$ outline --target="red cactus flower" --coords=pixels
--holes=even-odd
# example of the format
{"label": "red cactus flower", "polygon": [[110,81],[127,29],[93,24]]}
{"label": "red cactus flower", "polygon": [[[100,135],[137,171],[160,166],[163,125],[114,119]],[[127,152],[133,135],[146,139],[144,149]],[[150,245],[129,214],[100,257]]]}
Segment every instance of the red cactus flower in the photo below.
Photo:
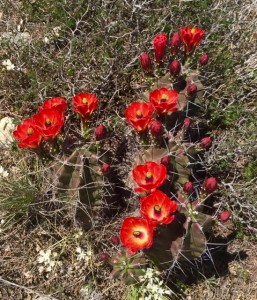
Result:
{"label": "red cactus flower", "polygon": [[140,199],[141,205],[140,212],[142,216],[155,226],[159,224],[168,224],[170,223],[174,220],[175,216],[170,214],[174,213],[177,209],[177,202],[173,201],[162,192],[158,190],[156,190],[149,195]]}
{"label": "red cactus flower", "polygon": [[64,116],[58,111],[54,109],[41,109],[39,113],[33,116],[33,121],[36,127],[40,132],[42,136],[46,139],[50,139],[53,138],[58,135],[64,123]]}
{"label": "red cactus flower", "polygon": [[149,73],[151,70],[152,69],[152,65],[150,57],[147,53],[142,53],[140,56],[140,60],[142,69],[145,73]]}
{"label": "red cactus flower", "polygon": [[181,65],[179,61],[177,60],[173,60],[175,61],[172,61],[169,67],[171,76],[175,76],[179,75],[179,74],[181,70]]}
{"label": "red cactus flower", "polygon": [[209,194],[215,191],[217,187],[217,182],[216,178],[212,177],[211,177],[207,179],[206,179],[203,186],[205,191],[206,191],[207,194]]}
{"label": "red cactus flower", "polygon": [[200,56],[199,60],[199,64],[202,66],[204,66],[208,64],[209,57],[208,54],[204,53]]}
{"label": "red cactus flower", "polygon": [[125,111],[125,116],[131,126],[134,127],[137,132],[139,132],[144,131],[149,123],[151,118],[154,111],[154,106],[150,103],[138,102],[134,102],[129,105]]}
{"label": "red cactus flower", "polygon": [[42,137],[40,133],[36,127],[35,126],[32,119],[25,119],[22,123],[18,125],[16,129],[13,133],[13,136],[19,141],[18,146],[21,148],[30,148],[35,149],[39,147]]}
{"label": "red cactus flower", "polygon": [[177,92],[173,90],[169,90],[166,88],[160,88],[150,92],[150,101],[154,106],[158,114],[164,114],[168,112],[174,112],[178,110],[178,94]]}
{"label": "red cactus flower", "polygon": [[98,100],[96,96],[92,93],[90,94],[84,93],[80,93],[72,97],[72,99],[74,107],[71,109],[76,112],[80,115],[83,120],[88,120],[91,115],[93,112],[98,106]]}
{"label": "red cactus flower", "polygon": [[199,43],[200,43],[205,32],[205,31],[202,30],[196,27],[192,28],[188,26],[184,27],[186,28],[180,28],[180,34],[182,38],[182,42],[183,42],[185,47],[185,51],[187,54],[191,54]]}
{"label": "red cactus flower", "polygon": [[150,123],[150,130],[151,134],[155,137],[161,136],[162,135],[164,130],[161,122],[157,120],[152,120]]}
{"label": "red cactus flower", "polygon": [[187,95],[192,97],[196,95],[197,91],[197,86],[194,84],[190,84],[187,89]]}
{"label": "red cactus flower", "polygon": [[152,192],[162,185],[165,182],[167,173],[166,167],[162,164],[158,164],[154,162],[150,161],[151,162],[146,162],[145,164],[136,166],[133,170],[132,172],[134,181],[136,182],[139,187],[134,189],[137,192],[142,192],[146,191],[148,192]]}
{"label": "red cactus flower", "polygon": [[219,221],[223,222],[227,222],[231,216],[231,213],[228,211],[222,211],[218,216]]}
{"label": "red cactus flower", "polygon": [[102,125],[97,126],[95,130],[95,133],[96,141],[100,141],[106,138],[107,132],[107,131],[105,126],[101,124]]}
{"label": "red cactus flower", "polygon": [[191,194],[194,190],[194,186],[192,182],[189,181],[185,183],[183,187],[183,191],[189,194]]}
{"label": "red cactus flower", "polygon": [[167,35],[164,33],[160,33],[155,36],[153,42],[155,54],[155,58],[157,63],[159,64],[163,59],[165,55],[166,48],[167,42]]}
{"label": "red cactus flower", "polygon": [[201,138],[200,145],[203,149],[207,149],[206,150],[210,148],[212,144],[212,141],[210,137],[206,137],[202,139]]}
{"label": "red cactus flower", "polygon": [[152,224],[151,224],[145,219],[133,217],[127,217],[129,218],[125,218],[121,227],[120,235],[121,241],[125,247],[126,247],[130,250],[130,254],[140,250],[151,247],[153,242],[153,230],[154,228]]}
{"label": "red cactus flower", "polygon": [[68,103],[63,98],[59,97],[54,97],[56,98],[47,99],[49,100],[44,101],[43,106],[39,108],[39,112],[40,111],[43,109],[55,109],[59,111],[60,113],[64,113],[65,109],[66,110]]}
{"label": "red cactus flower", "polygon": [[173,33],[175,34],[172,36],[170,44],[171,48],[171,53],[173,54],[177,54],[181,45],[182,42],[181,39],[179,32],[175,32],[177,33]]}

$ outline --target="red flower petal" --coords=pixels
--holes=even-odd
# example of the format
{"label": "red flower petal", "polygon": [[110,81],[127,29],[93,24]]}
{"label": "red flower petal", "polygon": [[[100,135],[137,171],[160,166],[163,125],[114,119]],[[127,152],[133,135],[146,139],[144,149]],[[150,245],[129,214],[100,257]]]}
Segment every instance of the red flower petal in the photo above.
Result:
{"label": "red flower petal", "polygon": [[84,120],[88,119],[93,112],[98,106],[98,100],[96,96],[93,93],[89,94],[84,93],[80,93],[72,97],[74,108],[73,106],[72,110],[78,113]]}
{"label": "red flower petal", "polygon": [[33,120],[35,126],[39,131],[44,138],[47,139],[53,138],[58,135],[64,123],[64,116],[58,111],[54,109],[42,109],[38,114],[34,115]]}
{"label": "red flower petal", "polygon": [[18,125],[16,129],[13,133],[13,136],[19,141],[18,146],[21,148],[30,148],[34,149],[38,148],[41,141],[42,137],[40,133],[33,123],[32,119],[27,119],[23,121],[23,123]]}
{"label": "red flower petal", "polygon": [[169,90],[166,88],[161,88],[151,92],[149,96],[150,101],[154,106],[158,114],[164,114],[168,112],[174,112],[178,110],[178,105],[177,107],[178,101],[178,94],[177,92],[173,90]]}
{"label": "red flower petal", "polygon": [[133,253],[140,250],[151,247],[153,242],[153,231],[154,227],[145,219],[133,217],[129,217],[125,219],[124,220],[121,229],[120,234],[120,238],[123,245],[127,247],[131,253]]}
{"label": "red flower petal", "polygon": [[186,28],[180,28],[180,34],[185,47],[185,52],[188,54],[192,53],[197,45],[200,43],[204,34],[204,31],[196,27],[192,28],[191,28],[188,26],[184,27]]}
{"label": "red flower petal", "polygon": [[137,132],[140,132],[145,130],[151,119],[154,109],[153,105],[151,103],[139,102],[134,102],[129,105],[125,111],[125,116],[131,126],[134,127]]}
{"label": "red flower petal", "polygon": [[139,187],[134,190],[136,191],[146,191],[151,192],[158,188],[159,187],[165,182],[167,173],[166,167],[162,164],[158,164],[152,161],[148,162],[143,165],[139,165],[132,170],[133,179],[134,179]]}
{"label": "red flower petal", "polygon": [[149,196],[143,197],[141,199],[141,215],[154,225],[161,224],[168,224],[172,222],[174,218],[171,214],[175,212],[177,208],[177,204],[175,201],[171,201],[169,197],[168,197],[162,192],[158,190],[157,190],[153,192]]}

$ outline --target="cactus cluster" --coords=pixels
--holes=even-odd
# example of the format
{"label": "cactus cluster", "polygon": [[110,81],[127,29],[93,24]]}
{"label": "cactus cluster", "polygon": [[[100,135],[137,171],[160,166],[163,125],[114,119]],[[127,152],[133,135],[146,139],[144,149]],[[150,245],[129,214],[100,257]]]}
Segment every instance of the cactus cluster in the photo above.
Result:
{"label": "cactus cluster", "polygon": [[[118,158],[111,153],[104,141],[108,135],[108,131],[103,124],[97,125],[94,136],[88,121],[98,105],[98,98],[93,94],[80,93],[73,97],[73,109],[81,118],[81,142],[73,146],[72,152],[67,155],[64,151],[50,165],[50,174],[47,179],[51,184],[51,191],[55,198],[61,199],[65,198],[74,203],[75,217],[83,226],[86,231],[94,226],[95,217],[100,209],[116,215],[123,204],[124,190],[135,191],[134,197],[138,199],[138,203],[127,201],[126,205],[130,210],[130,217],[123,213],[124,220],[120,232],[121,242],[129,249],[123,249],[108,260],[113,268],[112,277],[124,280],[126,284],[138,283],[146,267],[148,257],[159,269],[168,268],[177,260],[191,260],[201,256],[205,250],[207,241],[205,233],[210,230],[215,219],[204,211],[205,199],[217,188],[217,181],[212,176],[203,183],[203,178],[196,178],[200,152],[208,150],[212,143],[210,136],[191,140],[190,127],[202,102],[204,86],[199,79],[199,68],[207,64],[209,57],[205,54],[200,57],[197,71],[191,69],[190,62],[196,46],[199,44],[204,32],[198,28],[185,27],[173,35],[171,42],[171,54],[176,57],[169,65],[169,72],[166,74],[164,61],[167,38],[166,34],[158,34],[154,40],[156,67],[155,73],[149,54],[145,53],[141,54],[141,64],[145,75],[145,82],[148,88],[141,96],[140,101],[132,102],[124,113],[127,122],[133,129],[126,132],[128,126],[124,126],[125,138],[133,136],[137,145],[132,154],[123,179],[119,175],[125,154]],[[20,142],[20,147],[33,149],[40,154],[40,150],[58,145],[61,150],[59,137],[65,120],[64,116],[68,103],[63,99],[58,97],[47,101],[34,118],[23,123],[16,131],[15,136]],[[116,159],[116,169],[111,163],[111,158]],[[101,256],[102,261],[107,260],[108,253]],[[183,41],[184,51],[180,49]],[[144,252],[135,253],[140,250]]]}

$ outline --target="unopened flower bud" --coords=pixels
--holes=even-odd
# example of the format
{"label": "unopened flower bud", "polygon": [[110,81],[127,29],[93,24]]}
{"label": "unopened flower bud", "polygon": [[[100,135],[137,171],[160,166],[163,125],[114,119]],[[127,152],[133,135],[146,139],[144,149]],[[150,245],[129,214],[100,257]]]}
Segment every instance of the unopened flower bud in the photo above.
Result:
{"label": "unopened flower bud", "polygon": [[189,181],[185,183],[183,187],[183,191],[189,194],[191,194],[194,190],[194,186],[192,182]]}
{"label": "unopened flower bud", "polygon": [[114,235],[113,235],[110,240],[112,244],[117,246],[118,244],[119,246],[120,241],[119,237]]}
{"label": "unopened flower bud", "polygon": [[110,169],[110,165],[106,163],[104,163],[103,165],[102,163],[101,170],[103,174],[105,174],[109,173]]}
{"label": "unopened flower bud", "polygon": [[190,126],[191,122],[190,118],[185,118],[183,124],[184,127],[188,128]]}
{"label": "unopened flower bud", "polygon": [[227,222],[229,219],[231,215],[232,214],[228,211],[222,211],[218,216],[218,220],[222,222]]}
{"label": "unopened flower bud", "polygon": [[212,177],[211,177],[207,179],[206,179],[203,186],[206,193],[209,194],[215,191],[217,187],[217,182],[216,178]]}
{"label": "unopened flower bud", "polygon": [[106,138],[107,132],[106,127],[104,125],[100,125],[96,127],[95,132],[95,136],[97,141],[100,141]]}
{"label": "unopened flower bud", "polygon": [[173,60],[175,61],[172,61],[169,67],[171,76],[175,76],[179,75],[179,74],[181,70],[181,65],[179,61],[177,60]]}
{"label": "unopened flower bud", "polygon": [[202,139],[201,138],[200,145],[203,149],[207,149],[206,150],[210,148],[212,144],[212,141],[210,137],[206,137]]}
{"label": "unopened flower bud", "polygon": [[175,34],[172,36],[170,44],[171,48],[171,52],[172,54],[176,54],[178,52],[182,42],[181,39],[179,32],[175,32],[177,33],[173,33]]}
{"label": "unopened flower bud", "polygon": [[208,64],[209,56],[205,53],[204,53],[200,56],[199,60],[199,64],[202,66],[204,66]]}
{"label": "unopened flower bud", "polygon": [[140,55],[140,59],[142,70],[146,73],[150,72],[152,68],[152,65],[150,57],[147,53],[143,53]]}
{"label": "unopened flower bud", "polygon": [[105,261],[109,259],[109,257],[108,253],[101,253],[99,256],[99,257],[101,261]]}
{"label": "unopened flower bud", "polygon": [[163,127],[161,122],[157,120],[153,120],[150,124],[150,131],[152,135],[156,137],[162,135],[163,133]]}
{"label": "unopened flower bud", "polygon": [[187,88],[187,95],[190,96],[195,96],[197,92],[197,86],[194,84],[190,84]]}
{"label": "unopened flower bud", "polygon": [[170,157],[168,156],[164,156],[161,160],[161,164],[162,164],[167,167],[168,166],[170,165]]}

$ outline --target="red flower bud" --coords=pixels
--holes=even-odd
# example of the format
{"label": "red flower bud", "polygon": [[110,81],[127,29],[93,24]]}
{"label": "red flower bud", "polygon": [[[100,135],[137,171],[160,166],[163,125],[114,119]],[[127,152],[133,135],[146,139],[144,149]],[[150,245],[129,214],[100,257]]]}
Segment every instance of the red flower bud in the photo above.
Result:
{"label": "red flower bud", "polygon": [[197,92],[197,86],[194,84],[190,84],[187,89],[187,95],[190,96],[195,96],[195,95]]}
{"label": "red flower bud", "polygon": [[105,261],[109,259],[109,257],[108,253],[101,253],[99,256],[99,257],[101,261]]}
{"label": "red flower bud", "polygon": [[203,186],[205,191],[206,191],[207,194],[209,194],[215,191],[217,187],[217,182],[216,178],[212,177],[211,177],[207,179],[206,179]]}
{"label": "red flower bud", "polygon": [[176,54],[178,52],[182,42],[179,32],[176,32],[172,37],[170,44],[171,48],[171,52],[172,54]]}
{"label": "red flower bud", "polygon": [[218,216],[219,221],[223,222],[227,222],[229,219],[231,215],[232,214],[228,211],[222,211]]}
{"label": "red flower bud", "polygon": [[118,244],[119,246],[120,241],[119,237],[114,235],[113,235],[110,240],[112,244],[117,246]]}
{"label": "red flower bud", "polygon": [[102,140],[106,138],[107,132],[106,127],[104,125],[100,125],[96,127],[95,134],[96,140],[98,141]]}
{"label": "red flower bud", "polygon": [[204,53],[200,56],[199,60],[199,64],[202,66],[204,66],[208,64],[209,56],[205,53]]}
{"label": "red flower bud", "polygon": [[194,190],[194,186],[192,182],[189,181],[185,183],[183,189],[183,191],[189,194],[191,194]]}
{"label": "red flower bud", "polygon": [[152,65],[150,57],[147,53],[143,53],[140,55],[140,59],[142,70],[146,73],[147,73],[151,71]]}
{"label": "red flower bud", "polygon": [[161,122],[157,120],[152,120],[150,124],[150,130],[151,134],[155,137],[157,137],[163,134],[163,127]]}
{"label": "red flower bud", "polygon": [[177,60],[173,60],[175,61],[172,61],[169,67],[170,68],[170,72],[171,76],[175,76],[179,75],[179,74],[181,70],[181,65],[179,61]]}
{"label": "red flower bud", "polygon": [[155,36],[153,41],[155,54],[155,58],[157,63],[159,64],[163,59],[165,55],[167,40],[167,35],[164,33],[160,33]]}
{"label": "red flower bud", "polygon": [[204,149],[209,149],[211,147],[212,143],[212,141],[210,137],[207,137],[203,138],[200,142],[200,146]]}
{"label": "red flower bud", "polygon": [[110,165],[106,163],[104,163],[103,165],[102,163],[101,170],[103,174],[105,174],[109,172],[110,170]]}
{"label": "red flower bud", "polygon": [[191,122],[190,118],[185,118],[183,124],[184,127],[189,127]]}
{"label": "red flower bud", "polygon": [[161,160],[161,164],[162,164],[167,167],[168,165],[169,167],[170,161],[170,157],[168,156],[164,156]]}

